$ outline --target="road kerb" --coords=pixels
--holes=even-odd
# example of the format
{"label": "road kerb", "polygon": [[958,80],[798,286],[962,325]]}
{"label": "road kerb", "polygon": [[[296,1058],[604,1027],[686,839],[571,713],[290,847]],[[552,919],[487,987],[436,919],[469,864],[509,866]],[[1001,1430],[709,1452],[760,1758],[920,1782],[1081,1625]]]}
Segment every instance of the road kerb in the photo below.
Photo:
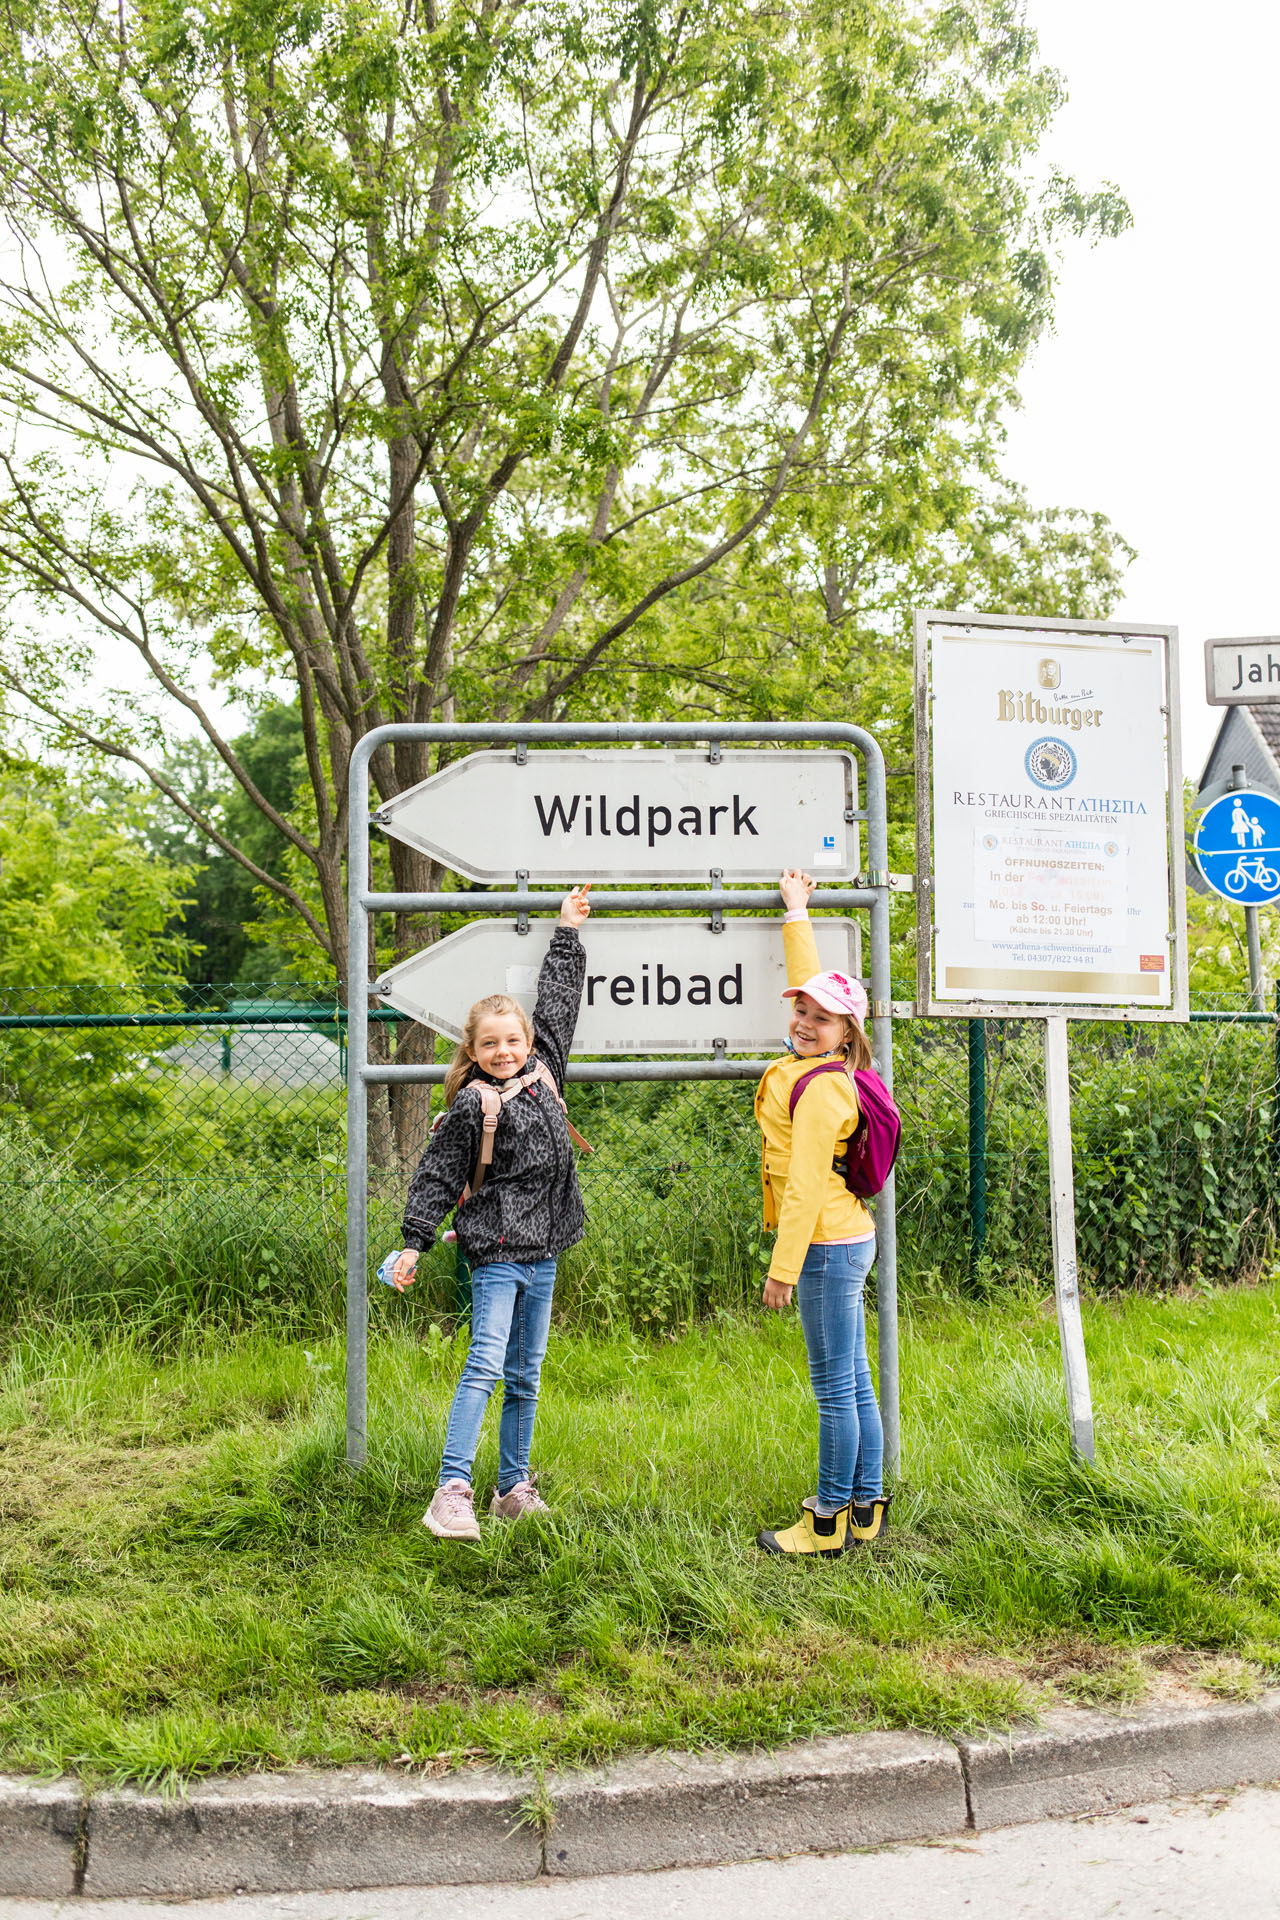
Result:
{"label": "road kerb", "polygon": [[88,1895],[195,1897],[231,1893],[365,1888],[388,1885],[441,1885],[533,1879],[541,1869],[541,1836],[522,1816],[533,1782],[491,1771],[458,1773],[435,1781],[401,1772],[372,1771],[250,1776],[203,1782],[172,1798],[119,1789],[98,1793],[90,1802],[83,1891]]}
{"label": "road kerb", "polygon": [[887,1733],[819,1741],[769,1754],[725,1756],[656,1755],[548,1784],[552,1818],[546,1841],[546,1871],[552,1874],[578,1876],[706,1864],[928,1837],[964,1829],[967,1818],[963,1771],[950,1742],[921,1735]]}
{"label": "road kerb", "polygon": [[85,1795],[75,1780],[44,1782],[24,1778],[0,1776],[0,1895],[61,1898],[78,1892]]}
{"label": "road kerb", "polygon": [[1050,1713],[1041,1725],[979,1740],[961,1738],[956,1743],[964,1766],[972,1824],[981,1830],[1053,1817],[1089,1813],[1245,1782],[1263,1782],[1280,1777],[1280,1694],[1279,1690],[1254,1704],[1139,1708],[1122,1716],[1067,1710]]}
{"label": "road kerb", "polygon": [[250,1776],[206,1781],[172,1797],[116,1789],[87,1796],[76,1781],[0,1780],[0,1895],[65,1899],[68,1895],[194,1897],[234,1893],[470,1884],[678,1867],[947,1836],[969,1825],[984,1829],[1057,1816],[1095,1813],[1190,1792],[1280,1779],[1279,1689],[1254,1704],[1140,1708],[1117,1716],[1068,1709],[1050,1714],[1043,1725],[979,1739],[884,1733],[825,1739],[764,1755],[648,1755],[601,1769],[531,1779],[479,1768],[432,1780],[398,1769]]}

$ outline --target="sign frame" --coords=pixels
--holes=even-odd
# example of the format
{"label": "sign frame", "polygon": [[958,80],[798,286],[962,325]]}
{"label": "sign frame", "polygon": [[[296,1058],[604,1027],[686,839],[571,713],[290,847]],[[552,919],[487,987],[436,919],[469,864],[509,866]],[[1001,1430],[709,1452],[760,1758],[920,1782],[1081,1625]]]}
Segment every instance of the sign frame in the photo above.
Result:
{"label": "sign frame", "polygon": [[[917,961],[916,1017],[963,1019],[981,1018],[1099,1020],[1185,1023],[1189,1017],[1189,984],[1185,929],[1185,853],[1177,626],[1139,624],[1117,620],[1097,622],[930,609],[914,612]],[[935,998],[933,991],[934,960],[933,725],[931,674],[932,632],[935,627],[1017,634],[1094,635],[1153,639],[1162,642],[1165,728],[1166,820],[1169,883],[1171,1000],[1168,1007],[1137,1003],[1067,1003],[1050,1000],[1005,1001],[993,996],[979,996],[970,1001]]]}
{"label": "sign frame", "polygon": [[1280,636],[1274,635],[1207,638],[1204,642],[1205,694],[1207,705],[1218,707],[1231,707],[1241,705],[1267,705],[1280,703],[1280,676],[1273,688],[1231,691],[1221,695],[1215,691],[1214,659],[1215,649],[1226,648],[1238,650],[1264,646],[1280,655]]}
{"label": "sign frame", "polygon": [[[727,744],[818,743],[852,749],[862,764],[868,870],[851,889],[817,893],[812,905],[869,909],[870,1010],[878,1068],[892,1091],[894,1002],[891,996],[891,905],[886,774],[882,745],[873,733],[849,721],[734,722],[702,720],[696,722],[392,723],[372,728],[352,748],[347,797],[347,1004],[346,1459],[351,1470],[361,1470],[368,1456],[369,1105],[377,1089],[399,1084],[438,1084],[446,1074],[443,1065],[374,1061],[369,1048],[373,915],[384,912],[492,914],[558,911],[558,898],[544,893],[376,893],[370,890],[371,764],[379,750],[397,743],[528,746],[541,743],[702,745],[711,753]],[[886,1472],[897,1471],[900,1449],[896,1204],[892,1171],[877,1202],[877,1340]],[[596,892],[592,902],[596,911],[707,911],[713,920],[728,910],[775,911],[783,904],[776,888],[729,893],[712,877],[710,885],[686,892]],[[570,1061],[567,1078],[586,1081],[758,1079],[767,1064],[759,1059]]]}

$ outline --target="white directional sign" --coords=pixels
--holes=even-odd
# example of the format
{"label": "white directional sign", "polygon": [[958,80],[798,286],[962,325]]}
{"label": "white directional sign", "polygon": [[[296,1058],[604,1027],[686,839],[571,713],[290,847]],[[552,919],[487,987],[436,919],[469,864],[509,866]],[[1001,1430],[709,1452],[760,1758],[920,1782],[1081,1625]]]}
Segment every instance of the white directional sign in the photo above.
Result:
{"label": "white directional sign", "polygon": [[855,758],[845,751],[727,751],[715,756],[703,750],[629,748],[592,751],[532,751],[522,762],[512,750],[473,753],[381,806],[375,816],[388,833],[473,879],[493,883],[524,871],[535,884],[599,880],[697,881],[719,868],[728,882],[774,880],[783,867],[803,866],[826,880],[852,879],[859,869]]}
{"label": "white directional sign", "polygon": [[[587,954],[587,977],[572,1051],[585,1055],[708,1052],[721,1040],[729,1052],[780,1050],[789,1020],[780,920],[729,918],[716,934],[705,919],[629,918],[590,920],[581,935]],[[477,997],[507,991],[532,1013],[539,969],[555,923],[534,921],[525,935],[518,935],[514,921],[475,921],[378,977],[379,997],[420,1022],[459,1039],[466,1011]],[[860,930],[854,921],[818,919],[813,925],[823,969],[860,975]]]}
{"label": "white directional sign", "polygon": [[1206,699],[1211,705],[1266,704],[1280,702],[1280,636],[1232,639],[1208,639],[1205,643]]}

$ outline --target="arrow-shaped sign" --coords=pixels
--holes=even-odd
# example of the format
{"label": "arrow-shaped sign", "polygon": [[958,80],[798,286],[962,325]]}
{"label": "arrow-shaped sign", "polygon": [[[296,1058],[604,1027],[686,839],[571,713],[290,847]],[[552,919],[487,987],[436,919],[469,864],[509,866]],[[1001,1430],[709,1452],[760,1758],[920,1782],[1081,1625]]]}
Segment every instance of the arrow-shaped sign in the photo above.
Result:
{"label": "arrow-shaped sign", "polygon": [[[707,1052],[721,1042],[730,1053],[780,1050],[789,1015],[781,994],[787,985],[779,921],[728,917],[719,934],[704,920],[629,917],[589,922],[581,934],[587,954],[587,977],[572,1051],[587,1055]],[[478,997],[505,990],[532,1012],[539,969],[553,931],[553,922],[536,922],[521,936],[514,921],[475,921],[379,976],[376,990],[384,1000],[416,1020],[459,1039],[466,1012]],[[860,931],[854,920],[822,919],[813,923],[822,968],[860,975]]]}
{"label": "arrow-shaped sign", "polygon": [[775,880],[782,867],[803,866],[830,880],[853,878],[859,869],[855,759],[850,753],[831,751],[707,751],[639,748],[596,751],[487,751],[470,755],[384,804],[374,816],[388,833],[479,882],[499,881],[524,871],[532,882],[566,883],[591,880],[698,881],[718,868],[726,881]]}

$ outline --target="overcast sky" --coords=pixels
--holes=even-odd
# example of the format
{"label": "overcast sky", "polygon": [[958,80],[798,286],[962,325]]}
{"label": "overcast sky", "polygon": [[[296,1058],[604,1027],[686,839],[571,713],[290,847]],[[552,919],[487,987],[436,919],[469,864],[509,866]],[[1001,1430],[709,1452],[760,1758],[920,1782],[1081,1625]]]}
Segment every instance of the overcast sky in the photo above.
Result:
{"label": "overcast sky", "polygon": [[1070,95],[1044,150],[1085,187],[1111,179],[1129,199],[1135,225],[1123,238],[1068,252],[1061,279],[1055,336],[1041,343],[1022,383],[1024,410],[1010,422],[1007,467],[1041,505],[1075,505],[1105,511],[1139,553],[1127,576],[1122,611],[1135,621],[1178,623],[1182,641],[1183,738],[1187,773],[1197,778],[1222,713],[1204,701],[1204,637],[1280,634],[1280,581],[1275,574],[1280,495],[1276,469],[1280,424],[1276,98],[1280,51],[1280,7],[1257,0],[1224,0],[1212,10],[1145,0],[1028,0],[1027,17],[1039,34],[1042,56],[1064,74]]}

